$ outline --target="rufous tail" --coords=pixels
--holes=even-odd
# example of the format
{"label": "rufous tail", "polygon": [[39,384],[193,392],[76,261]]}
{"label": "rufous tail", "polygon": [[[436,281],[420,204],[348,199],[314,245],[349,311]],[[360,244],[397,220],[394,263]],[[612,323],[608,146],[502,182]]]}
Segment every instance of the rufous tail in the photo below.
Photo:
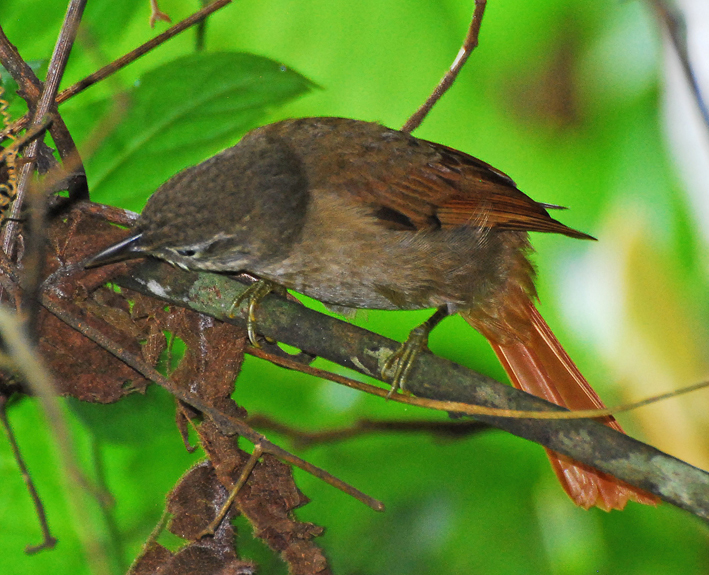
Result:
{"label": "rufous tail", "polygon": [[[604,404],[579,371],[530,300],[524,296],[524,304],[516,306],[518,315],[523,307],[528,317],[527,325],[532,325],[521,338],[505,337],[503,343],[468,312],[461,314],[471,325],[486,335],[512,383],[517,388],[571,410],[582,410],[604,408]],[[614,509],[622,510],[629,500],[648,505],[656,505],[658,500],[652,495],[563,455],[547,449],[547,453],[553,468],[563,488],[576,504],[586,509],[596,506],[606,511]],[[606,425],[622,432],[622,428],[612,416],[604,419]]]}

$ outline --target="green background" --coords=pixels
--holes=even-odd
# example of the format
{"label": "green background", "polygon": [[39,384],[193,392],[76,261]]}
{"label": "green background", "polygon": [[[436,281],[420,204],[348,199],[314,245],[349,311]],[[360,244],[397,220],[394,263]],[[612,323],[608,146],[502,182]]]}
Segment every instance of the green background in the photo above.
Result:
{"label": "green background", "polygon": [[[645,3],[580,0],[493,0],[488,4],[478,48],[460,77],[415,135],[467,151],[512,175],[521,189],[539,201],[569,206],[559,219],[600,239],[595,244],[535,233],[541,310],[584,373],[610,405],[694,382],[706,376],[706,262],[699,215],[691,206],[668,145],[662,113],[663,62],[659,26]],[[247,52],[273,59],[287,68],[279,96],[244,120],[229,81],[245,71],[232,69],[230,57],[214,57],[207,77],[203,58],[174,61],[194,52],[194,32],[190,30],[62,107],[67,123],[82,149],[93,200],[140,210],[152,190],[171,175],[236,141],[247,127],[291,116],[336,115],[376,121],[398,128],[423,101],[456,55],[473,10],[469,0],[376,0],[240,0],[215,15],[207,26],[206,51]],[[576,509],[559,488],[540,447],[496,431],[462,440],[440,441],[424,434],[368,436],[300,451],[300,455],[384,502],[388,510],[380,515],[308,475],[296,471],[298,484],[312,501],[297,516],[328,528],[320,541],[338,574],[484,573],[489,574],[699,574],[709,570],[706,524],[666,504],[655,509],[631,504],[623,513]],[[0,441],[0,554],[3,574],[99,572],[86,550],[103,547],[109,572],[123,573],[161,515],[165,494],[199,454],[187,455],[173,423],[173,400],[158,388],[111,406],[65,404],[79,452],[88,473],[104,482],[117,503],[103,512],[61,474],[55,445],[33,400],[12,404],[8,414],[46,507],[58,547],[31,558],[22,554],[23,546],[40,541],[35,516],[6,442]],[[346,425],[362,417],[446,419],[443,415],[388,403],[248,358],[234,397],[252,414],[263,413],[292,426],[313,430]],[[85,11],[85,30],[73,52],[63,88],[151,37],[148,0],[92,0]],[[630,433],[703,468],[708,466],[706,393],[619,418]],[[43,60],[50,55],[65,7],[50,0],[2,0],[0,24],[26,59]],[[485,342],[457,317],[435,330],[430,343],[435,352],[502,380],[505,376]],[[370,312],[357,319],[366,328],[402,340],[428,313]],[[285,567],[240,525],[242,553],[259,561],[264,573],[285,573]],[[198,2],[162,1],[159,6],[177,21],[199,8]],[[280,104],[310,86],[309,93]],[[268,435],[288,448],[286,439]],[[198,99],[209,90],[214,99]],[[224,86],[209,84],[217,76]],[[127,100],[114,95],[128,90]]]}

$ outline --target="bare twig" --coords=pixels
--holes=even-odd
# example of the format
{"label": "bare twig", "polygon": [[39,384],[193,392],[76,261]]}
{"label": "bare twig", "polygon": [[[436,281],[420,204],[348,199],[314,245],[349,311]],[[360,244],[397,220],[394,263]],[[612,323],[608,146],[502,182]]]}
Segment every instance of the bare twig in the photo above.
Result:
{"label": "bare twig", "polygon": [[250,475],[264,451],[263,447],[260,443],[255,445],[252,453],[247,462],[242,469],[238,479],[234,485],[226,501],[222,506],[219,512],[212,522],[199,534],[198,538],[214,535],[215,531],[219,526],[233,503],[240,490],[246,483]]}
{"label": "bare twig", "polygon": [[4,252],[0,251],[0,286],[2,286],[2,290],[6,290],[12,300],[13,304],[17,304],[17,300],[19,295],[20,285],[21,280],[17,269]]}
{"label": "bare twig", "polygon": [[[36,127],[55,105],[55,99],[78,28],[87,0],[71,0],[68,7],[64,22],[48,67],[47,77],[38,102],[31,124]],[[34,160],[41,138],[31,143],[27,150],[25,156],[29,161],[23,165],[18,182],[17,193],[10,212],[10,218],[2,236],[2,249],[8,256],[12,254],[17,226],[16,220],[20,214],[30,175],[34,169]]]}
{"label": "bare twig", "polygon": [[4,162],[8,156],[16,154],[24,147],[32,143],[46,131],[52,123],[52,119],[50,116],[46,116],[40,119],[39,123],[30,128],[22,137],[14,141],[11,145],[4,148],[0,154],[0,162]]}
{"label": "bare twig", "polygon": [[[15,369],[19,372],[34,394],[39,400],[53,435],[66,474],[77,487],[67,490],[76,511],[84,522],[89,522],[86,507],[80,500],[81,493],[88,492],[93,495],[102,506],[110,503],[110,496],[98,490],[94,486],[83,474],[78,463],[72,437],[57,399],[50,374],[41,362],[38,355],[28,340],[17,317],[0,306],[0,332],[3,343],[13,361]],[[84,539],[87,555],[95,566],[107,572],[107,555],[99,539]]]}
{"label": "bare twig", "polygon": [[320,431],[307,431],[283,424],[264,415],[254,415],[247,418],[247,423],[255,428],[273,431],[288,437],[299,447],[307,447],[318,444],[344,440],[371,433],[391,432],[396,433],[429,433],[435,436],[451,438],[465,437],[482,431],[486,431],[494,428],[484,423],[473,421],[452,422],[447,421],[411,420],[385,420],[361,419],[352,425],[340,428]]}
{"label": "bare twig", "polygon": [[466,62],[473,50],[477,47],[480,28],[487,0],[475,0],[475,7],[470,26],[462,46],[452,65],[427,100],[407,121],[401,129],[404,132],[410,133],[420,126],[421,123],[436,103],[454,83],[460,71]]}
{"label": "bare twig", "polygon": [[57,541],[51,534],[44,506],[19,449],[16,439],[8,420],[6,411],[7,397],[3,395],[0,398],[0,423],[4,429],[12,450],[14,458],[19,468],[36,511],[43,537],[43,541],[38,545],[28,546],[24,549],[27,554],[34,554],[45,549],[51,549],[56,545]]}
{"label": "bare twig", "polygon": [[233,0],[215,0],[214,2],[183,20],[162,33],[92,74],[84,78],[60,93],[57,98],[57,105],[62,103],[94,84],[106,78],[172,38],[203,20],[213,13],[231,3]]}
{"label": "bare twig", "polygon": [[[30,112],[34,111],[40,96],[42,85],[32,69],[23,59],[16,48],[8,39],[0,27],[0,61],[8,70],[19,87],[18,94],[22,96],[27,102]],[[55,114],[56,108],[52,107],[54,117],[50,131],[58,152],[68,172],[74,170],[83,181],[77,179],[77,183],[69,188],[71,199],[88,199],[88,191],[85,184],[85,174],[81,160],[72,137],[60,116]],[[0,141],[15,134],[28,125],[30,118],[29,114],[0,131]]]}
{"label": "bare twig", "polygon": [[157,0],[150,0],[151,13],[149,21],[151,28],[155,28],[154,27],[157,21],[161,21],[171,23],[171,18],[167,14],[160,10],[158,5]]}
{"label": "bare twig", "polygon": [[165,507],[160,518],[144,543],[140,551],[133,560],[130,567],[126,573],[129,575],[135,572],[135,568],[143,558],[148,551],[155,545],[159,537],[170,520],[171,515]]}
{"label": "bare twig", "polygon": [[39,95],[40,87],[39,81],[30,67],[22,58],[16,48],[7,37],[1,27],[0,29],[0,61],[18,85],[19,89],[18,93],[23,97],[31,101],[36,101]]}
{"label": "bare twig", "polygon": [[399,393],[391,395],[390,391],[312,366],[285,356],[273,354],[262,349],[251,346],[245,350],[249,354],[285,368],[305,373],[317,378],[329,380],[353,389],[400,403],[428,409],[477,416],[481,415],[495,417],[551,421],[589,419],[598,419],[630,411],[688,393],[709,388],[709,381],[703,381],[675,390],[630,403],[609,408],[567,411],[536,411],[496,408],[451,401],[421,398]]}
{"label": "bare twig", "polygon": [[650,0],[661,23],[665,26],[681,64],[684,73],[702,117],[706,128],[709,129],[709,109],[703,96],[695,73],[692,66],[688,52],[686,39],[684,35],[686,31],[686,24],[681,14],[675,7],[671,6],[664,0]]}
{"label": "bare twig", "polygon": [[0,332],[3,343],[13,361],[15,369],[21,374],[35,396],[39,398],[47,417],[49,423],[60,446],[62,457],[71,477],[80,486],[93,494],[101,503],[110,503],[110,497],[96,489],[89,480],[85,478],[77,462],[72,445],[71,436],[56,396],[51,376],[39,359],[37,354],[23,332],[19,318],[15,315],[0,307]]}
{"label": "bare twig", "polygon": [[[202,20],[197,26],[195,30],[195,51],[199,52],[203,50],[205,46],[206,36],[206,20]],[[209,4],[209,0],[200,0],[202,6]]]}
{"label": "bare twig", "polygon": [[[215,0],[214,2],[173,26],[164,32],[95,72],[80,80],[57,95],[56,100],[57,105],[61,104],[91,86],[103,80],[172,38],[203,20],[213,13],[231,3],[233,0]],[[24,128],[29,120],[29,116],[24,116],[13,123],[8,130],[3,132],[15,133]]]}
{"label": "bare twig", "polygon": [[[44,197],[39,197],[30,203],[32,210],[30,219],[34,225],[34,233],[30,234],[26,243],[25,258],[23,264],[23,287],[28,288],[23,299],[30,304],[29,308],[25,307],[28,312],[30,331],[33,331],[39,309],[38,305],[32,305],[36,292],[40,285],[43,274],[44,254],[44,226],[39,227],[38,223],[44,220]],[[18,150],[22,147],[29,146],[42,136],[52,122],[51,116],[44,116],[39,123],[31,127],[22,138],[18,138],[5,150],[12,157],[16,157]],[[9,289],[16,306],[19,302],[17,297],[19,284]],[[4,251],[0,250],[3,256],[9,261],[9,257]],[[4,287],[9,282],[2,280],[0,284]]]}

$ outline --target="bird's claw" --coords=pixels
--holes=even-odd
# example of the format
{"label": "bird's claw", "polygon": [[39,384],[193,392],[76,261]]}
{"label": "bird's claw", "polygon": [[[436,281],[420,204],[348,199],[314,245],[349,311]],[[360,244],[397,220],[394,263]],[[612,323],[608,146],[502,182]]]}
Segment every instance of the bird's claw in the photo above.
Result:
{"label": "bird's claw", "polygon": [[423,329],[422,325],[412,331],[405,342],[385,360],[381,370],[382,378],[386,380],[393,369],[393,374],[391,378],[392,385],[386,397],[388,399],[399,390],[403,390],[406,381],[411,372],[417,358],[423,350],[427,348],[428,340],[429,330]]}
{"label": "bird's claw", "polygon": [[234,301],[230,307],[228,314],[230,318],[234,317],[236,311],[244,301],[248,301],[247,314],[247,332],[250,343],[257,348],[261,348],[261,344],[257,341],[257,335],[255,330],[256,320],[255,315],[256,309],[262,300],[270,293],[276,289],[276,284],[267,280],[258,280],[243,291]]}
{"label": "bird's claw", "polygon": [[439,322],[449,314],[447,306],[440,306],[428,320],[411,331],[406,341],[384,361],[381,371],[382,379],[386,381],[390,372],[393,368],[392,385],[386,397],[388,400],[398,389],[402,390],[418,356],[427,348],[429,335]]}

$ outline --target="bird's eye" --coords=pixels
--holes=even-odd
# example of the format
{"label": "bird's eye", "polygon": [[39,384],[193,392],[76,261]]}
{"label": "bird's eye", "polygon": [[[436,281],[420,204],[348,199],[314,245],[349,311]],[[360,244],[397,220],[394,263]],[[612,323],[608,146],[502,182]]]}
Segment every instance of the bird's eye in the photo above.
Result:
{"label": "bird's eye", "polygon": [[179,254],[179,255],[187,257],[191,257],[195,256],[198,252],[194,249],[189,248],[185,249],[180,249],[175,251]]}

